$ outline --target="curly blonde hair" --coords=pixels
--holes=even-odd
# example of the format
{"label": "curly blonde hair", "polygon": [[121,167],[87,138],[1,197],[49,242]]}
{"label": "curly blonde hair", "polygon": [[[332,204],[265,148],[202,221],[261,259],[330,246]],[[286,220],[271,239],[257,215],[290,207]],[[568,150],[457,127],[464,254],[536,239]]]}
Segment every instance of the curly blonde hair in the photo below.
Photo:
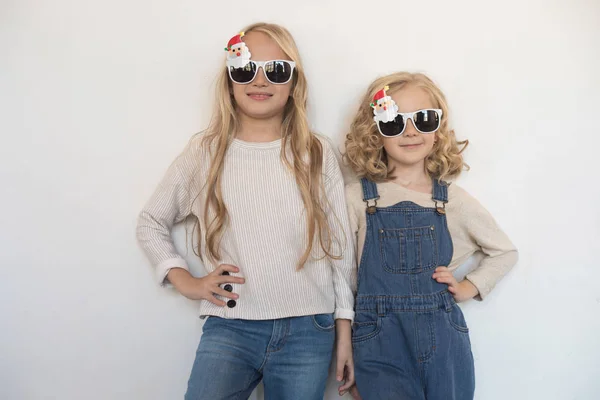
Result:
{"label": "curly blonde hair", "polygon": [[462,153],[468,145],[468,140],[457,142],[454,130],[450,129],[448,121],[449,112],[445,97],[437,85],[425,75],[420,73],[398,72],[377,79],[371,83],[364,96],[359,107],[358,112],[351,125],[350,132],[346,135],[344,160],[359,177],[365,177],[375,182],[385,182],[393,179],[393,170],[388,169],[387,154],[384,149],[382,138],[373,119],[373,112],[370,104],[375,93],[385,86],[389,86],[388,95],[410,85],[424,90],[429,93],[434,107],[442,110],[441,125],[435,133],[437,139],[431,152],[425,160],[425,167],[428,175],[441,181],[458,176],[464,170],[469,168],[463,159]]}

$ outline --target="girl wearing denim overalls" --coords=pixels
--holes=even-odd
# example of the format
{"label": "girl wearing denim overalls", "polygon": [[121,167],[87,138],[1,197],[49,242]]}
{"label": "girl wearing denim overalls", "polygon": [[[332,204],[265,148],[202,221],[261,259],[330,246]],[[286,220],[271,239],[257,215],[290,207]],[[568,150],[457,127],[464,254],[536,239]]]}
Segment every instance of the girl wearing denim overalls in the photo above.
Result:
{"label": "girl wearing denim overalls", "polygon": [[[319,400],[323,398],[332,352],[336,346],[337,373],[341,394],[353,384],[351,322],[354,312],[355,266],[352,246],[341,247],[351,242],[342,175],[334,151],[328,143],[311,132],[306,118],[307,82],[297,48],[291,34],[280,25],[260,23],[250,26],[226,42],[226,58],[216,84],[216,102],[214,116],[207,130],[193,139],[171,166],[140,215],[137,232],[140,243],[155,267],[160,284],[170,283],[185,297],[200,301],[200,315],[207,317],[187,386],[186,400],[245,400],[262,380],[266,399],[289,400]],[[183,221],[190,216],[199,226],[198,246],[207,275],[200,277],[192,276],[185,261],[175,248],[171,235],[172,224]],[[178,340],[177,331],[170,340]]]}
{"label": "girl wearing denim overalls", "polygon": [[[448,108],[443,94],[431,80],[422,74],[396,73],[376,80],[368,89],[346,140],[346,160],[361,180],[346,187],[351,226],[356,235],[359,265],[357,294],[352,338],[354,350],[356,387],[352,395],[368,400],[473,400],[475,385],[474,365],[467,325],[457,302],[484,298],[517,261],[517,250],[491,216],[476,200],[455,184],[448,184],[447,179],[457,177],[465,166],[461,154],[467,142],[458,142],[448,123]],[[451,273],[478,250],[485,255],[479,266],[459,283]]]}

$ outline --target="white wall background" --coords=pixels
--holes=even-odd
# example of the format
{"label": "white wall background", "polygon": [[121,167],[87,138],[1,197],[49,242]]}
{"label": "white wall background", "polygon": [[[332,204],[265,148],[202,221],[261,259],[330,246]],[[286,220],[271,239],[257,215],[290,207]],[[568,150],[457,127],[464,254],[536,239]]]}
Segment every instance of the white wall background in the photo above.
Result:
{"label": "white wall background", "polygon": [[[223,2],[140,0],[68,1],[0,0],[0,314],[0,399],[132,399],[182,399],[201,329],[195,303],[157,287],[146,259],[135,243],[134,229],[138,213],[166,169],[191,135],[206,126],[212,101],[212,82],[221,63],[225,42],[246,24],[261,20],[282,23],[294,34],[304,59],[311,89],[311,117],[314,127],[340,144],[361,94],[375,76],[398,70],[423,71],[435,79],[448,96],[458,137],[472,141],[466,157],[472,168],[459,182],[487,206],[522,251],[519,264],[485,302],[463,305],[471,330],[477,373],[477,400],[527,399],[588,400],[600,398],[600,289],[598,270],[600,197],[596,161],[600,132],[598,121],[600,102],[600,3],[594,0],[548,1],[403,1],[371,3],[364,1],[233,1]],[[179,244],[185,252],[184,230],[178,229]],[[326,399],[338,398],[332,381]]]}

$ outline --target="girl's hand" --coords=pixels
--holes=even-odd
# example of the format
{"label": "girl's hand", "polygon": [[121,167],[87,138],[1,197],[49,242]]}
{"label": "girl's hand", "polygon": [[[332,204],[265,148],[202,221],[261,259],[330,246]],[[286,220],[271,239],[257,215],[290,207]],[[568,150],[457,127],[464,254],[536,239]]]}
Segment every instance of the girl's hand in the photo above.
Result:
{"label": "girl's hand", "polygon": [[[180,268],[176,268],[169,270],[168,279],[183,296],[193,300],[206,300],[218,306],[224,307],[226,305],[225,301],[219,300],[214,296],[217,295],[231,299],[238,299],[239,295],[235,293],[225,290],[228,284],[243,284],[246,279],[239,277],[234,277],[227,274],[223,275],[224,272],[229,272],[238,273],[240,269],[232,265],[225,264],[221,264],[216,270],[201,278],[197,278],[190,275],[188,271]],[[218,287],[225,284],[225,288]]]}
{"label": "girl's hand", "polygon": [[460,282],[457,281],[447,267],[437,267],[432,277],[439,283],[444,283],[448,285],[448,290],[453,296],[456,302],[462,302],[470,299],[474,297],[479,293],[477,288],[472,283],[466,279]]}
{"label": "girl's hand", "polygon": [[346,319],[336,319],[336,339],[337,343],[336,348],[336,381],[344,383],[339,386],[338,391],[340,396],[344,395],[355,383],[353,358],[351,338],[351,321]]}
{"label": "girl's hand", "polygon": [[355,385],[350,389],[350,393],[353,399],[354,400],[362,400],[362,398],[359,393],[356,385]]}

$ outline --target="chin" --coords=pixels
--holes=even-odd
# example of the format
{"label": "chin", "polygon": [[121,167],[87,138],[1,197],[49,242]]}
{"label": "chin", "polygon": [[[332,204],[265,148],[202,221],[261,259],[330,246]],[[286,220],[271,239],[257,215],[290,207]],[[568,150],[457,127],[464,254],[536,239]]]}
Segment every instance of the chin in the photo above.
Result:
{"label": "chin", "polygon": [[253,102],[248,102],[238,103],[241,112],[253,118],[260,119],[269,118],[282,113],[285,108],[285,104],[281,105],[272,103],[270,103],[272,99],[267,102],[271,104],[257,104]]}
{"label": "chin", "polygon": [[282,110],[270,108],[269,109],[265,109],[261,107],[246,107],[241,109],[242,112],[248,116],[254,119],[265,119],[270,118],[284,111]]}
{"label": "chin", "polygon": [[402,165],[407,167],[415,165],[421,163],[425,160],[427,154],[423,155],[415,155],[413,154],[408,157],[405,155],[394,157],[390,157],[392,158],[398,163]]}

